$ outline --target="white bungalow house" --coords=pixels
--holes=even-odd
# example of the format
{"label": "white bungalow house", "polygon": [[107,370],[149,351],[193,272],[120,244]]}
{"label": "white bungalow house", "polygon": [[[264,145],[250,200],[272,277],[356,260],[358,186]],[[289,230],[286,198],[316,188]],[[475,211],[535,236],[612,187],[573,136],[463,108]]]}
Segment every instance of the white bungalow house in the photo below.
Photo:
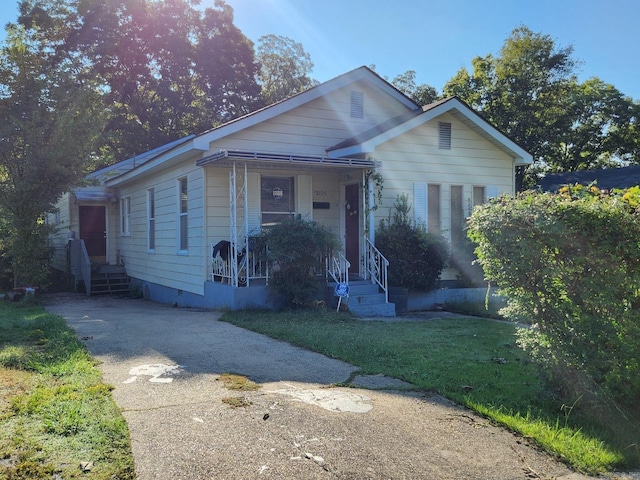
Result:
{"label": "white bungalow house", "polygon": [[[69,270],[91,290],[91,263],[98,264],[124,267],[133,284],[148,298],[173,305],[209,308],[240,308],[269,304],[266,289],[270,267],[252,249],[250,236],[269,223],[297,215],[325,224],[343,239],[344,249],[327,259],[327,280],[345,283],[357,275],[386,301],[385,263],[375,248],[375,225],[387,216],[398,194],[408,194],[415,219],[450,238],[461,233],[464,220],[475,205],[498,195],[515,193],[515,167],[532,162],[530,155],[455,97],[422,107],[416,104],[367,67],[360,67],[283,101],[200,134],[189,136],[89,175],[100,186],[79,188],[61,198],[56,218],[63,233],[54,241],[59,247],[58,268]],[[369,173],[375,171],[384,178],[381,204],[374,210],[374,186]],[[352,283],[350,306],[354,310],[367,303]],[[394,314],[392,310],[369,307],[360,310],[360,314]],[[215,248],[221,241],[229,242],[219,254]]]}

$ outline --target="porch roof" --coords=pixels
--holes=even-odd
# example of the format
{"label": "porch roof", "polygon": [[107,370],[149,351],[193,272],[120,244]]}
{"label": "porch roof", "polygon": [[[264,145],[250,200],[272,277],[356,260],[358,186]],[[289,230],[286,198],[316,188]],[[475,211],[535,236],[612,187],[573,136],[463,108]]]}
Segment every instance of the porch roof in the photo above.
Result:
{"label": "porch roof", "polygon": [[219,152],[199,159],[196,163],[197,166],[217,165],[222,166],[227,166],[237,161],[245,161],[259,163],[263,166],[268,167],[289,167],[293,165],[312,167],[327,167],[372,168],[377,165],[375,161],[371,159],[355,158],[331,158],[324,156],[318,156],[294,154],[288,154],[237,150],[220,150]]}

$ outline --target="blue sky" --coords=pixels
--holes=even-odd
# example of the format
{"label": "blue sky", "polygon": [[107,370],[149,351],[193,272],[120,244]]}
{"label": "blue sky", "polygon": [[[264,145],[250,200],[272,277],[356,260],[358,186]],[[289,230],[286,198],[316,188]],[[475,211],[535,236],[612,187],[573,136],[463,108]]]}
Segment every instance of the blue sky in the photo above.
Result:
{"label": "blue sky", "polygon": [[[470,68],[474,56],[496,55],[512,30],[520,25],[525,25],[535,32],[551,35],[559,47],[574,46],[574,58],[583,61],[578,72],[581,80],[596,76],[618,88],[623,93],[640,101],[640,58],[637,52],[640,41],[640,2],[633,0],[347,0],[226,0],[235,10],[235,23],[245,35],[255,42],[260,36],[272,33],[289,37],[302,44],[315,64],[312,76],[319,81],[325,81],[361,65],[375,65],[378,73],[389,78],[409,70],[415,70],[418,83],[428,83],[439,90],[462,67]],[[17,17],[17,0],[3,0],[13,5],[3,5],[0,15],[2,26]],[[215,0],[201,0],[202,6],[211,6]]]}

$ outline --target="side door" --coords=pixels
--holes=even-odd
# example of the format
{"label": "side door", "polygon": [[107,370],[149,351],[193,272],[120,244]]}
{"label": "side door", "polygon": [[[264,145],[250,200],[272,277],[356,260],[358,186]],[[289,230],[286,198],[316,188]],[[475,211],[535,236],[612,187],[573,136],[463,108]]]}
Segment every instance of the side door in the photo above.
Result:
{"label": "side door", "polygon": [[79,231],[80,239],[84,240],[88,254],[92,261],[102,263],[106,262],[106,206],[79,206]]}

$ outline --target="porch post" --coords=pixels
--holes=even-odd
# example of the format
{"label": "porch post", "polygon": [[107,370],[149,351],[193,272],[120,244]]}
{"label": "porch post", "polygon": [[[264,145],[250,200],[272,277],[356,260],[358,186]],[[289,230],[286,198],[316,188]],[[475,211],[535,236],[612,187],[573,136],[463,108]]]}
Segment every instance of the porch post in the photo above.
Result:
{"label": "porch post", "polygon": [[246,272],[245,271],[246,279],[246,286],[248,287],[250,282],[249,261],[249,224],[248,219],[249,215],[248,194],[248,181],[247,164],[245,161],[244,166],[243,192],[244,210],[244,236],[245,244],[244,246],[245,250],[244,261]]}
{"label": "porch post", "polygon": [[368,237],[372,244],[375,244],[375,196],[373,180],[369,178],[366,186],[367,190],[368,219],[365,221],[368,221]]}
{"label": "porch post", "polygon": [[238,287],[237,249],[237,219],[236,196],[236,163],[233,161],[232,169],[229,175],[229,192],[230,224],[231,260],[231,282],[234,287]]}

